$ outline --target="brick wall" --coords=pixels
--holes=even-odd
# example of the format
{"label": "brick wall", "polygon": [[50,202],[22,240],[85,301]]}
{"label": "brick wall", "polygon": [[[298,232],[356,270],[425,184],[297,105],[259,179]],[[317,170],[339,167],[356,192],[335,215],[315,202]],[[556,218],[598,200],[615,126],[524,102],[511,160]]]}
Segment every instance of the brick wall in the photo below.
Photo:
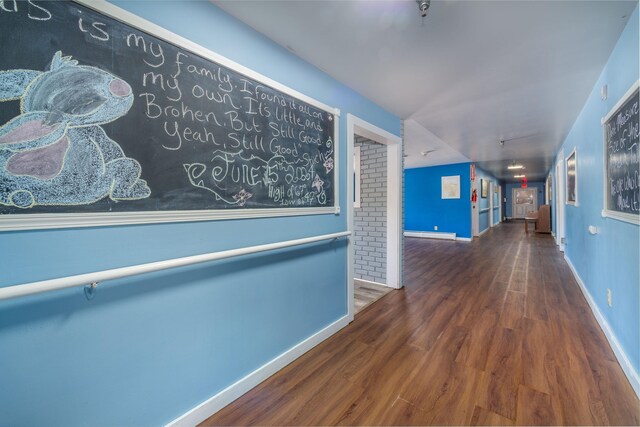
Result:
{"label": "brick wall", "polygon": [[386,284],[386,256],[387,246],[386,242],[387,210],[387,146],[356,135],[354,146],[360,147],[360,177],[361,189],[360,196],[361,208],[354,208],[354,233],[355,265],[354,270],[355,278]]}

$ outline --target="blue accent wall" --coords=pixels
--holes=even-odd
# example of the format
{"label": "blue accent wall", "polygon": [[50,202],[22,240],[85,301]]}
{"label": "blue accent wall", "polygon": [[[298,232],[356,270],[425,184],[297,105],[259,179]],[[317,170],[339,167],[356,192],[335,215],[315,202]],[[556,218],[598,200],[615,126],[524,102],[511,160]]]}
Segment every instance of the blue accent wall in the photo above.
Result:
{"label": "blue accent wall", "polygon": [[[577,147],[578,206],[566,205],[566,243],[565,254],[574,266],[636,371],[640,371],[640,243],[639,225],[602,217],[603,201],[603,134],[600,121],[639,78],[639,17],[637,6],[610,56],[608,61],[561,148],[564,157]],[[608,99],[603,102],[600,97],[600,89],[605,83],[608,87]],[[591,224],[599,228],[598,235],[589,235],[588,228]],[[607,305],[607,287],[612,290],[612,308]]]}
{"label": "blue accent wall", "polygon": [[[458,237],[470,238],[472,233],[470,163],[459,163],[430,167],[409,169],[405,170],[405,231],[412,231],[435,232],[434,227],[438,226],[438,232],[456,233]],[[460,175],[461,183],[461,199],[441,199],[441,177],[453,175]],[[480,233],[489,227],[489,219],[492,214],[489,210],[491,197],[498,201],[498,194],[488,194],[487,198],[481,198],[481,193],[478,189],[478,202],[476,207],[479,211],[479,227]],[[499,181],[493,176],[476,166],[476,180],[479,189],[481,178],[492,182],[496,185],[500,185]],[[496,219],[494,224],[498,222],[500,210],[496,209],[493,214]]]}
{"label": "blue accent wall", "polygon": [[[406,231],[435,231],[433,226],[438,226],[438,232],[456,233],[458,237],[471,237],[471,218],[470,213],[471,207],[470,194],[470,163],[461,163],[448,165],[410,169],[405,170],[405,215],[404,222]],[[460,199],[441,199],[441,177],[446,176],[454,176],[460,174],[461,194]]]}
{"label": "blue accent wall", "polygon": [[[512,190],[515,188],[521,188],[521,183],[507,183],[505,196],[507,200],[506,203],[506,217],[513,217],[513,210],[512,201],[513,203]],[[533,188],[537,189],[537,193],[538,203],[539,206],[546,203],[545,196],[546,196],[545,189],[545,184],[542,182],[528,182],[528,188]]]}
{"label": "blue accent wall", "polygon": [[[85,299],[82,287],[14,300],[0,302],[0,425],[14,426],[157,425],[169,422],[347,314],[346,274],[346,242],[342,240],[112,281],[100,286],[93,300]],[[341,109],[339,136],[339,178],[341,214],[299,217],[13,232],[0,233],[0,287],[209,252],[324,234],[346,230],[346,117],[348,112],[399,136],[400,120],[253,30],[208,2],[146,2],[115,2],[119,6],[316,99]]]}

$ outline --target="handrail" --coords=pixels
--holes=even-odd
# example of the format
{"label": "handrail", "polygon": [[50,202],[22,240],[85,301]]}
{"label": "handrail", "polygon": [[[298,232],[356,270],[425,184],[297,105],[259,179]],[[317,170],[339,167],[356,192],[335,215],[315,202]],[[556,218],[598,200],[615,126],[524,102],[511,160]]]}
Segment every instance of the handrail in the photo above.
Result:
{"label": "handrail", "polygon": [[234,249],[178,258],[95,272],[10,286],[0,288],[0,300],[8,299],[89,284],[95,287],[99,282],[164,270],[233,257],[301,245],[348,236],[352,233],[350,231],[340,232],[312,237]]}

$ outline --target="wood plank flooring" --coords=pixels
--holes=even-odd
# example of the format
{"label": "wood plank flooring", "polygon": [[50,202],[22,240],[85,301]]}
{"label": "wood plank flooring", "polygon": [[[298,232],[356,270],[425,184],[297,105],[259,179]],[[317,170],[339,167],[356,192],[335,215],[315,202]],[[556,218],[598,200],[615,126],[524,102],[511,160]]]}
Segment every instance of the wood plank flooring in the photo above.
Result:
{"label": "wood plank flooring", "polygon": [[388,294],[366,310],[350,325],[204,422],[209,425],[640,425],[640,404],[550,235],[525,234],[521,223],[504,223],[472,243],[405,238],[405,289]]}
{"label": "wood plank flooring", "polygon": [[366,282],[356,279],[354,281],[354,311],[356,315],[363,311],[366,308],[385,295],[393,290],[393,288]]}

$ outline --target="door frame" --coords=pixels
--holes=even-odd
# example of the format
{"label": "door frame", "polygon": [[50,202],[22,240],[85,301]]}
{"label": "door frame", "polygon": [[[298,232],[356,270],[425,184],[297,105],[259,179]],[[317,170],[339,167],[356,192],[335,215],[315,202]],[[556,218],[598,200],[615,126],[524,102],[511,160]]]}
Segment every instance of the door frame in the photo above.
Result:
{"label": "door frame", "polygon": [[472,194],[474,189],[476,189],[477,201],[471,203],[471,217],[472,221],[471,222],[472,229],[471,231],[472,239],[475,237],[479,237],[479,203],[478,201],[481,194],[480,181],[481,180],[477,179],[473,181],[472,180],[471,191]]}
{"label": "door frame", "polygon": [[565,239],[565,185],[564,162],[564,158],[563,151],[560,151],[557,158],[556,168],[555,172],[556,176],[555,182],[556,190],[554,195],[556,208],[556,243],[559,247],[560,251],[564,252],[565,248],[564,237]]}
{"label": "door frame", "polygon": [[502,204],[503,206],[502,197],[502,185],[498,185],[498,206],[499,212],[498,223],[500,223],[503,221],[503,217]]}
{"label": "door frame", "polygon": [[533,187],[524,188],[524,189],[520,187],[515,187],[513,188],[512,189],[512,217],[521,219],[523,219],[516,216],[516,191],[523,190],[527,190],[532,192],[534,201],[534,211],[538,210],[539,206],[537,196],[537,189]]}
{"label": "door frame", "polygon": [[490,228],[494,227],[495,223],[494,222],[494,195],[493,197],[494,191],[494,185],[493,181],[489,181],[489,228]]}
{"label": "door frame", "polygon": [[[348,229],[352,234],[354,230],[354,164],[353,160],[355,135],[361,136],[387,146],[387,205],[386,276],[387,286],[397,289],[403,287],[401,274],[402,258],[402,199],[403,195],[402,180],[402,138],[376,126],[354,115],[347,113],[347,169],[347,221]],[[355,313],[354,300],[354,250],[353,240],[351,236],[348,240],[347,267],[347,296],[349,321],[353,321]]]}

